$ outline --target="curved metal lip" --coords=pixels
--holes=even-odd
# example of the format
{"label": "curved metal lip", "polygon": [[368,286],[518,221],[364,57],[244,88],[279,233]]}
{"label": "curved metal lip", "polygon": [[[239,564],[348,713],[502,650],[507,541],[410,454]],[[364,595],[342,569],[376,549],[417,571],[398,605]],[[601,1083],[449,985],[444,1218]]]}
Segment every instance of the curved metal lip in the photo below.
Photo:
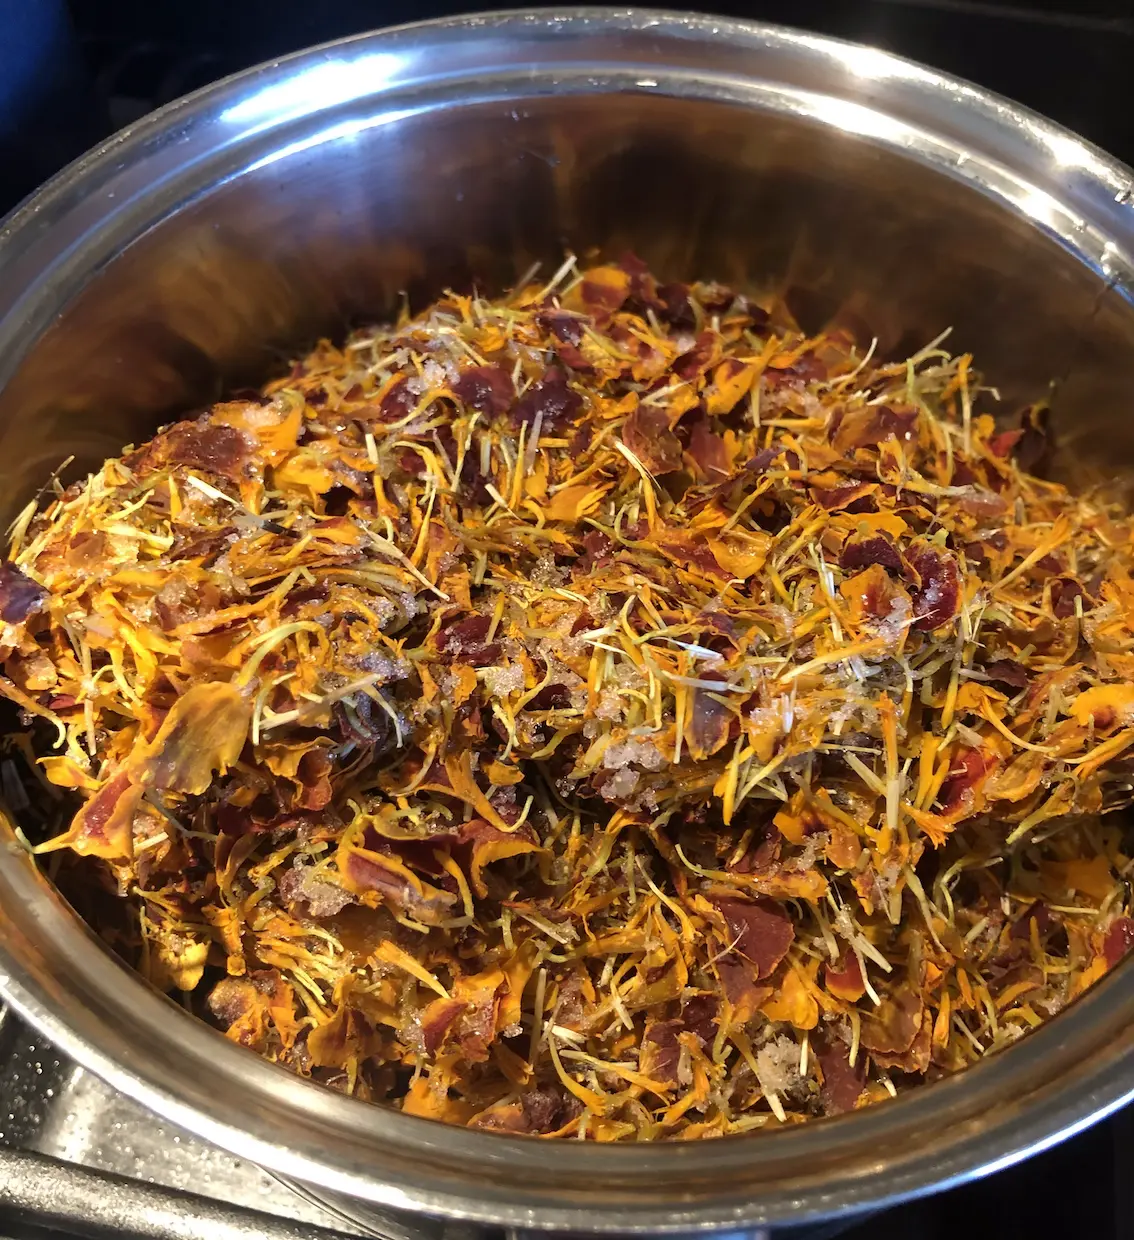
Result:
{"label": "curved metal lip", "polygon": [[[570,9],[474,16],[405,26],[324,45],[223,80],[142,120],[66,169],[0,225],[0,383],[53,315],[103,262],[171,211],[293,141],[334,141],[334,119],[368,104],[381,106],[379,117],[478,98],[591,90],[643,90],[775,107],[880,142],[960,178],[1032,220],[1112,283],[1129,280],[1134,239],[1134,177],[1124,166],[1062,129],[996,96],[888,53],[772,26],[698,16],[627,9]],[[895,1201],[995,1170],[1075,1132],[1134,1097],[1134,969],[1126,966],[1020,1045],[945,1081],[863,1113],[779,1132],[703,1143],[599,1148],[576,1142],[548,1143],[452,1128],[340,1097],[264,1063],[184,1014],[111,959],[56,900],[58,944],[85,968],[120,1018],[177,1043],[186,1064],[212,1065],[218,1082],[213,1106],[195,1103],[189,1083],[129,1058],[104,1022],[97,1044],[79,1034],[74,1013],[6,942],[0,942],[0,988],[25,1017],[78,1062],[171,1121],[280,1173],[338,1193],[389,1206],[493,1223],[606,1232],[678,1231],[812,1218]],[[697,47],[778,53],[808,62],[836,91],[785,88],[744,77],[743,67],[715,75],[682,55]],[[343,86],[305,103],[290,89],[305,71],[359,63],[366,56],[388,56],[386,81]],[[662,53],[620,62],[570,54],[573,43],[605,31],[651,34]],[[524,69],[476,60],[495,40],[520,42],[532,49]],[[872,79],[890,82],[889,112],[844,97],[869,94]],[[125,173],[142,165],[155,173],[145,188],[115,199]],[[745,1175],[757,1161],[767,1173],[783,1168],[781,1186],[749,1185]],[[6,857],[12,884],[31,882],[18,858]],[[445,74],[435,70],[439,46],[458,64]],[[799,1170],[835,1163],[819,1184]],[[345,1156],[327,1154],[325,1140],[343,1141]],[[280,1116],[293,1125],[281,1139]],[[414,59],[430,64],[414,75]]]}
{"label": "curved metal lip", "polygon": [[[954,1076],[860,1112],[783,1130],[693,1143],[599,1146],[578,1142],[548,1142],[457,1128],[348,1099],[251,1055],[147,987],[101,949],[84,926],[73,919],[65,949],[85,953],[104,986],[118,982],[127,992],[123,1006],[144,1030],[160,1029],[191,1065],[215,1073],[218,1110],[226,1089],[245,1090],[286,1110],[301,1140],[280,1140],[270,1124],[231,1104],[222,1119],[184,1101],[184,1089],[85,1042],[42,994],[42,987],[0,972],[0,988],[18,1011],[67,1055],[164,1118],[285,1177],[319,1187],[348,1215],[351,1201],[499,1225],[622,1234],[673,1233],[811,1220],[895,1203],[997,1171],[1076,1133],[1134,1099],[1134,962],[1128,963],[1023,1042]],[[382,1151],[433,1164],[465,1166],[483,1190],[438,1188],[398,1176],[383,1179]],[[351,1134],[357,1145],[373,1150],[373,1160],[345,1165],[327,1158],[320,1141],[327,1130]],[[804,1186],[789,1178],[794,1168],[849,1155],[850,1170]],[[783,1187],[744,1189],[744,1174],[756,1162],[786,1172]],[[590,1184],[616,1196],[597,1213],[590,1210]],[[1004,1112],[992,1128],[982,1118],[991,1097]],[[1101,1042],[1113,1053],[1094,1063]],[[694,1199],[707,1183],[714,1196]]]}

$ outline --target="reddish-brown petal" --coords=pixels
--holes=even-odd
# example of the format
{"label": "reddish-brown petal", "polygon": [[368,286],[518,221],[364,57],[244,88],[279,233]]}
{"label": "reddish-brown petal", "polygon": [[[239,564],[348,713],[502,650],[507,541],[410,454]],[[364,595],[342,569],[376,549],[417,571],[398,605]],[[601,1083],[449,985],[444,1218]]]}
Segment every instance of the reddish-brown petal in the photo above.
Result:
{"label": "reddish-brown petal", "polygon": [[489,1047],[496,1037],[497,1015],[501,999],[501,990],[506,984],[505,974],[499,969],[489,969],[482,973],[458,978],[453,987],[453,998],[462,1002],[465,1007],[456,1031],[463,1057],[473,1063],[487,1061]]}
{"label": "reddish-brown petal", "polygon": [[1009,932],[1009,938],[1030,940],[1032,923],[1035,922],[1037,934],[1042,942],[1060,923],[1043,901],[1035,901],[1021,914]]}
{"label": "reddish-brown petal", "polygon": [[1051,602],[1053,614],[1060,619],[1066,619],[1076,613],[1076,599],[1082,599],[1083,610],[1090,610],[1091,602],[1080,583],[1073,578],[1067,577],[1058,577],[1051,584]]}
{"label": "reddish-brown petal", "polygon": [[1013,449],[1022,437],[1024,432],[1021,428],[998,433],[989,440],[989,449],[996,457],[1005,458],[1010,456]]}
{"label": "reddish-brown petal", "polygon": [[950,817],[971,813],[974,806],[978,789],[997,762],[993,755],[969,748],[961,750],[952,760],[949,773],[941,786],[938,796],[939,811],[943,816]]}
{"label": "reddish-brown petal", "polygon": [[716,996],[706,993],[698,993],[687,999],[681,1011],[681,1022],[686,1030],[696,1035],[703,1045],[708,1046],[714,1041],[719,1020],[719,1001]]}
{"label": "reddish-brown petal", "polygon": [[25,623],[31,615],[43,610],[50,595],[45,588],[29,578],[10,561],[1,561],[0,566],[0,619],[9,624]]}
{"label": "reddish-brown petal", "polygon": [[259,993],[251,980],[246,978],[226,978],[217,983],[209,995],[207,1005],[211,1013],[227,1028],[243,1017],[255,1005]]}
{"label": "reddish-brown petal", "polygon": [[[500,860],[541,851],[541,846],[531,827],[526,822],[520,829],[504,832],[481,818],[474,818],[463,824],[458,834],[462,844],[469,846],[467,867],[471,884],[477,895],[483,898],[488,894],[483,872],[488,865]],[[500,812],[501,807],[494,798],[494,807]],[[513,792],[509,789],[500,791]]]}
{"label": "reddish-brown petal", "polygon": [[710,313],[722,313],[730,307],[736,298],[735,292],[730,286],[714,281],[698,282],[695,287],[695,294],[702,307]]}
{"label": "reddish-brown petal", "polygon": [[565,1097],[562,1090],[551,1087],[525,1089],[521,1099],[521,1105],[530,1133],[547,1133],[555,1131],[565,1123],[566,1113]]}
{"label": "reddish-brown petal", "polygon": [[326,747],[310,748],[299,761],[296,778],[301,790],[295,802],[295,808],[311,810],[322,810],[329,804],[332,796],[332,786],[330,776],[333,764],[330,752]]}
{"label": "reddish-brown petal", "polygon": [[852,537],[843,548],[840,558],[840,567],[846,570],[857,570],[876,564],[888,569],[900,571],[904,568],[901,552],[885,534],[875,534],[862,538]]}
{"label": "reddish-brown petal", "polygon": [[769,976],[787,953],[795,937],[791,919],[784,911],[781,905],[771,900],[750,901],[717,897],[714,902],[724,917],[736,950],[757,965],[757,978],[761,979]]}
{"label": "reddish-brown petal", "polygon": [[[869,481],[859,481],[844,484],[831,488],[812,487],[809,492],[813,500],[827,511],[837,511],[845,509],[856,500],[872,494],[877,490],[877,484]],[[772,449],[764,449],[765,453]]]}
{"label": "reddish-brown petal", "polygon": [[909,1047],[902,1051],[891,1052],[874,1050],[871,1056],[876,1066],[886,1069],[894,1069],[909,1073],[924,1073],[929,1067],[932,1045],[932,1019],[930,1013],[923,1012],[921,1020]]}
{"label": "reddish-brown petal", "polygon": [[694,325],[695,317],[690,299],[690,287],[679,282],[659,285],[645,264],[629,251],[621,257],[618,264],[630,277],[630,295],[623,308],[641,314],[651,309],[660,321],[679,328],[690,328]]}
{"label": "reddish-brown petal", "polygon": [[891,437],[907,443],[915,437],[917,427],[918,411],[914,409],[893,409],[887,406],[866,406],[848,412],[833,430],[832,445],[840,453],[849,454],[857,449],[876,445]]}
{"label": "reddish-brown petal", "polygon": [[416,477],[421,477],[427,472],[425,460],[417,450],[410,448],[402,448],[397,453],[395,458],[399,469],[406,473]]}
{"label": "reddish-brown petal", "polygon": [[571,703],[571,691],[564,684],[552,683],[545,686],[532,698],[528,702],[525,709],[535,711],[561,710],[569,707]]}
{"label": "reddish-brown petal", "polygon": [[480,646],[491,627],[491,618],[485,615],[475,614],[445,625],[440,631],[439,638],[440,648],[448,653],[458,653],[468,645]]}
{"label": "reddish-brown petal", "polygon": [[958,509],[976,518],[983,523],[991,523],[1003,517],[1009,506],[1006,500],[994,492],[971,485],[964,494],[953,497],[952,502]]}
{"label": "reddish-brown petal", "polygon": [[580,317],[564,310],[547,310],[536,315],[537,321],[542,328],[553,336],[557,341],[577,346],[581,343],[584,337],[584,320]]}
{"label": "reddish-brown petal", "polygon": [[766,471],[778,457],[784,454],[785,449],[779,445],[773,445],[762,449],[745,464],[744,472],[757,475]]}
{"label": "reddish-brown petal", "polygon": [[408,376],[401,376],[387,388],[376,406],[371,406],[369,412],[380,421],[386,423],[400,422],[409,417],[421,398],[410,388]]}
{"label": "reddish-brown petal", "polygon": [[252,438],[242,431],[230,426],[192,423],[186,423],[172,428],[164,437],[165,458],[171,462],[184,465],[236,481],[240,480],[253,456],[256,446]]}
{"label": "reddish-brown petal", "polygon": [[999,659],[986,664],[982,669],[992,682],[1006,685],[1011,688],[1020,689],[1028,688],[1029,680],[1027,670],[1020,664],[1010,659]]}
{"label": "reddish-brown petal", "polygon": [[1046,406],[1029,406],[1022,411],[1020,417],[1022,435],[1015,446],[1014,457],[1021,470],[1030,473],[1036,473],[1043,464],[1051,448],[1051,440],[1049,428],[1050,415]]}
{"label": "reddish-brown petal", "polygon": [[[722,568],[710,549],[700,538],[680,530],[666,529],[657,534],[657,546],[679,566],[688,569],[694,569],[705,575],[727,579],[728,573]],[[651,535],[648,526],[637,534],[638,539],[649,539]]]}
{"label": "reddish-brown petal", "polygon": [[[174,560],[184,560],[199,559],[202,567],[209,567],[230,545],[236,535],[235,527],[225,527],[218,531],[178,536],[169,552],[169,559]],[[173,581],[174,587],[183,586],[183,579]],[[193,615],[192,608],[186,608],[187,615]]]}
{"label": "reddish-brown petal", "polygon": [[396,858],[340,844],[338,859],[339,870],[347,889],[357,894],[375,892],[393,908],[408,913],[426,924],[434,924],[448,913],[457,900],[456,896],[421,880]]}
{"label": "reddish-brown petal", "polygon": [[455,662],[469,663],[474,666],[490,666],[500,658],[501,647],[498,642],[486,642],[485,639],[491,626],[491,618],[477,613],[467,617],[451,622],[441,629],[437,638],[441,650]]}
{"label": "reddish-brown petal", "polygon": [[808,350],[788,366],[777,368],[770,365],[764,375],[766,383],[773,388],[784,386],[802,386],[808,383],[827,378],[827,370],[823,363],[812,350]]}
{"label": "reddish-brown petal", "polygon": [[639,405],[627,419],[622,428],[622,440],[650,474],[662,475],[680,468],[682,461],[682,447],[679,440],[669,427],[667,413],[657,406]]}
{"label": "reddish-brown petal", "polygon": [[442,860],[461,841],[458,833],[441,831],[431,835],[410,839],[383,838],[368,829],[364,842],[368,849],[393,856],[418,873],[438,878],[447,873]]}
{"label": "reddish-brown petal", "polygon": [[756,832],[748,851],[730,869],[741,874],[756,873],[769,869],[779,860],[784,842],[784,836],[773,823],[769,822],[762,825]]}
{"label": "reddish-brown petal", "polygon": [[631,288],[636,296],[639,292],[639,282],[647,282],[653,280],[649,265],[632,250],[626,249],[621,254],[616,265],[622,269],[631,279]]}
{"label": "reddish-brown petal", "polygon": [[[713,696],[711,690],[699,688],[694,690],[689,726],[688,739],[690,755],[697,761],[717,753],[727,742],[734,717],[728,706]],[[705,678],[718,679],[706,672]]]}
{"label": "reddish-brown petal", "polygon": [[921,1027],[924,1005],[922,996],[908,986],[901,986],[862,1021],[861,1042],[866,1049],[884,1054],[900,1054],[910,1049]]}
{"label": "reddish-brown petal", "polygon": [[681,379],[690,380],[704,373],[716,360],[719,354],[719,339],[714,332],[704,331],[699,334],[690,350],[676,359],[672,368],[674,375]]}
{"label": "reddish-brown petal", "polygon": [[593,373],[594,367],[579,347],[584,339],[583,320],[576,316],[565,311],[547,311],[538,316],[539,323],[552,338],[552,346],[561,362],[573,370],[584,373]]}
{"label": "reddish-brown petal", "polygon": [[913,604],[914,627],[923,631],[933,631],[951,622],[959,613],[961,602],[961,578],[956,559],[949,553],[940,551],[926,543],[913,545],[907,552],[907,559],[917,574],[920,582],[911,592]]}
{"label": "reddish-brown petal", "polygon": [[523,424],[532,425],[538,415],[542,414],[541,434],[558,434],[574,422],[582,408],[582,397],[567,385],[566,374],[558,367],[549,367],[542,378],[532,384],[513,407],[511,417],[517,426]]}
{"label": "reddish-brown petal", "polygon": [[1134,946],[1134,920],[1123,916],[1112,922],[1105,935],[1103,949],[1108,968],[1113,968]]}
{"label": "reddish-brown petal", "polygon": [[678,1082],[678,1067],[681,1055],[681,1046],[678,1040],[678,1034],[683,1031],[683,1021],[676,1019],[662,1021],[655,1021],[647,1026],[642,1039],[642,1047],[639,1065],[642,1074],[654,1080],[674,1085]]}
{"label": "reddish-brown petal", "polygon": [[230,1038],[241,1045],[262,1051],[269,1029],[269,1000],[251,977],[222,979],[212,990],[207,1001],[209,1009]]}
{"label": "reddish-brown petal", "polygon": [[774,992],[772,987],[758,985],[757,968],[751,961],[733,951],[717,959],[714,964],[726,999],[736,1009],[745,1009],[750,1016]]}
{"label": "reddish-brown petal", "polygon": [[588,572],[596,568],[600,568],[611,561],[611,552],[614,545],[610,538],[598,530],[591,530],[583,537],[583,555],[579,557],[578,565],[581,571]]}
{"label": "reddish-brown petal", "polygon": [[498,365],[491,364],[472,367],[463,371],[452,388],[454,395],[467,406],[488,415],[496,415],[505,412],[515,399],[515,390],[510,371]]}
{"label": "reddish-brown petal", "polygon": [[730,474],[732,463],[731,457],[724,439],[710,430],[707,420],[701,420],[696,423],[691,431],[687,453],[709,481],[715,481]]}
{"label": "reddish-brown petal", "polygon": [[675,328],[692,328],[695,322],[695,315],[690,298],[690,289],[688,285],[678,282],[671,282],[658,287],[657,294],[659,305],[654,308],[659,319]]}
{"label": "reddish-brown petal", "polygon": [[813,1036],[812,1041],[823,1078],[820,1095],[824,1113],[828,1115],[842,1114],[853,1109],[866,1087],[865,1056],[860,1052],[853,1067],[849,1062],[849,1047],[837,1038],[829,1039]]}

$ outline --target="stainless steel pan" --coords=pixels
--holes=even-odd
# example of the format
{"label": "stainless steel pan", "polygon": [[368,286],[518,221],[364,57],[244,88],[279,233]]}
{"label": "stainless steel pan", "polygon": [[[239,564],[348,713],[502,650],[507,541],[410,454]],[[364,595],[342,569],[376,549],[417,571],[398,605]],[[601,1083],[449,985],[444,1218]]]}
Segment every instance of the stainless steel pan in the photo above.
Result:
{"label": "stainless steel pan", "polygon": [[[806,323],[840,316],[894,351],[953,325],[958,348],[974,347],[1009,404],[1054,389],[1065,465],[1111,472],[1134,464],[1133,210],[1130,172],[1066,132],[978,89],[877,51],[777,29],[701,17],[599,9],[465,18],[350,39],[244,73],[162,110],[69,168],[5,223],[0,238],[0,494],[10,514],[68,454],[86,466],[229,385],[259,378],[310,337],[389,310],[402,288],[419,301],[449,281],[502,285],[537,258],[553,261],[565,248],[632,248],[670,277],[701,275],[785,293]],[[284,1074],[198,1024],[114,962],[10,842],[0,857],[0,990],[69,1055],[175,1123],[366,1213],[366,1202],[505,1224],[591,1231],[674,1231],[811,1218],[938,1188],[1027,1155],[1115,1108],[1134,1092],[1134,970],[1122,969],[1046,1028],[965,1074],[864,1113],[768,1134],[712,1142],[617,1148],[538,1142],[454,1129],[351,1101]]]}

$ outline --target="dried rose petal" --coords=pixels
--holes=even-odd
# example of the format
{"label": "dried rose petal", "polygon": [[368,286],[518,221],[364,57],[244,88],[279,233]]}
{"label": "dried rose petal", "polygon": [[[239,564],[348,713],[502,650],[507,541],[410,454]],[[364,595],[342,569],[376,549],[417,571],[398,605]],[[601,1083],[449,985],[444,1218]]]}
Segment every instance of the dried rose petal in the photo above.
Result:
{"label": "dried rose petal", "polygon": [[916,628],[927,631],[939,629],[955,619],[960,609],[961,601],[961,583],[960,572],[956,559],[948,552],[940,552],[927,544],[911,546],[906,556],[921,581],[911,592]]}
{"label": "dried rose petal", "polygon": [[846,570],[856,570],[876,564],[888,569],[900,571],[905,567],[901,554],[897,548],[885,535],[878,534],[862,538],[851,538],[844,547],[840,559],[840,567]]}
{"label": "dried rose petal", "polygon": [[166,433],[163,443],[165,458],[171,462],[237,481],[245,474],[247,467],[253,458],[256,446],[250,436],[231,426],[196,423],[179,426]]}
{"label": "dried rose petal", "polygon": [[[692,711],[690,723],[689,741],[691,756],[698,760],[713,755],[725,745],[729,737],[732,723],[736,717],[727,705],[712,695],[712,690],[702,688],[693,691]],[[702,678],[709,680],[724,679],[717,673],[705,672]]]}
{"label": "dried rose petal", "polygon": [[707,421],[699,421],[691,431],[688,448],[689,455],[705,476],[711,480],[729,475],[731,468],[731,458],[724,439],[710,430]]}
{"label": "dried rose petal", "polygon": [[1027,688],[1030,682],[1027,671],[1021,664],[1009,659],[997,659],[984,666],[983,670],[992,682],[1003,684],[1011,688],[1020,689]]}
{"label": "dried rose petal", "polygon": [[1,561],[0,566],[0,618],[7,624],[24,624],[32,615],[44,610],[50,597],[49,593],[45,588],[29,578],[19,569],[8,561]]}
{"label": "dried rose petal", "polygon": [[682,449],[680,441],[670,429],[667,414],[658,406],[639,405],[622,426],[622,438],[628,448],[651,474],[662,475],[680,468],[682,459]]}
{"label": "dried rose petal", "polygon": [[1123,915],[1112,922],[1105,935],[1103,950],[1108,968],[1113,968],[1120,960],[1126,956],[1134,945],[1134,920]]}
{"label": "dried rose petal", "polygon": [[813,1038],[822,1077],[821,1096],[825,1115],[841,1114],[853,1109],[866,1087],[865,1056],[860,1053],[853,1067],[849,1060],[849,1047],[837,1039]]}
{"label": "dried rose petal", "polygon": [[795,937],[792,921],[780,905],[771,900],[751,901],[717,898],[714,902],[724,917],[738,951],[756,964],[758,978],[768,977],[786,954]]}
{"label": "dried rose petal", "polygon": [[497,365],[484,365],[465,368],[452,388],[453,394],[466,405],[484,414],[497,415],[506,412],[515,399],[515,390],[510,372]]}
{"label": "dried rose petal", "polygon": [[862,1020],[861,1045],[871,1051],[887,1054],[902,1053],[910,1049],[921,1027],[924,1001],[921,995],[907,986],[898,988],[890,998],[884,999],[881,1005],[870,1015]]}
{"label": "dried rose petal", "polygon": [[582,397],[567,385],[567,379],[563,371],[555,367],[550,367],[542,378],[533,383],[513,407],[511,416],[516,425],[533,424],[538,416],[542,415],[542,433],[547,434],[561,433],[580,414],[583,404]]}

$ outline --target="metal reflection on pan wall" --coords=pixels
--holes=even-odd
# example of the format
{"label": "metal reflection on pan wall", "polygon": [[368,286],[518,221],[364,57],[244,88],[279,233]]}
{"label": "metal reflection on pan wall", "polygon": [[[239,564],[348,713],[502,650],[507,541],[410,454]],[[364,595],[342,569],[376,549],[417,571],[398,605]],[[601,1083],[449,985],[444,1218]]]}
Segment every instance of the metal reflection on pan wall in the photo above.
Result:
{"label": "metal reflection on pan wall", "polygon": [[[160,419],[215,398],[226,384],[257,381],[312,337],[391,312],[402,289],[422,303],[447,284],[504,286],[536,258],[555,262],[565,249],[638,252],[667,277],[713,276],[749,289],[788,292],[818,320],[840,319],[890,353],[913,348],[951,326],[957,348],[974,347],[1009,408],[1070,375],[1064,416],[1089,457],[1100,393],[1134,366],[1123,310],[1094,271],[1043,231],[1074,237],[1080,222],[1046,191],[974,165],[954,137],[931,134],[876,107],[772,82],[652,77],[623,71],[580,81],[502,74],[412,105],[390,107],[381,92],[421,58],[368,51],[342,65],[324,60],[223,109],[216,127],[241,125],[242,142],[205,153],[206,170],[171,169],[175,184],[120,225],[145,233],[65,306],[0,396],[0,448],[21,477],[1,476],[9,507],[71,452],[82,467],[149,433]],[[892,58],[849,47],[846,60],[861,78]],[[974,191],[974,185],[1015,197],[1018,211]],[[1073,140],[1055,153],[1070,162],[1080,148]],[[926,160],[946,167],[952,175],[927,174]]]}

